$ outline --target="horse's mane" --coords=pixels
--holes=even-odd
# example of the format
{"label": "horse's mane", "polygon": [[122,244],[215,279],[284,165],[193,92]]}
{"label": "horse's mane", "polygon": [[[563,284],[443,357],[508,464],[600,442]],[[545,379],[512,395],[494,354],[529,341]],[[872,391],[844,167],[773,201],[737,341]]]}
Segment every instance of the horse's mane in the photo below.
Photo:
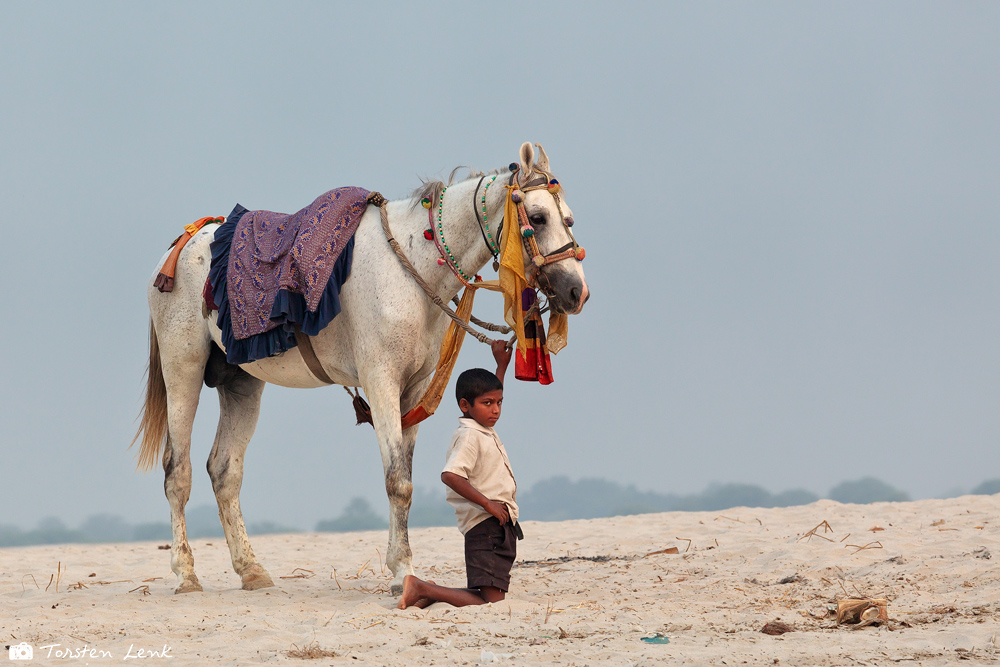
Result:
{"label": "horse's mane", "polygon": [[[455,179],[456,174],[462,169],[469,169],[468,174],[457,183],[461,183],[484,176],[484,173],[465,166],[459,166],[454,168],[449,175],[447,182],[431,179],[421,179],[421,185],[416,188],[412,193],[410,197],[410,204],[412,208],[416,208],[424,197],[433,200],[442,187],[450,187],[456,183]],[[492,170],[490,173],[500,174],[509,173],[509,167],[502,167],[504,168]]]}

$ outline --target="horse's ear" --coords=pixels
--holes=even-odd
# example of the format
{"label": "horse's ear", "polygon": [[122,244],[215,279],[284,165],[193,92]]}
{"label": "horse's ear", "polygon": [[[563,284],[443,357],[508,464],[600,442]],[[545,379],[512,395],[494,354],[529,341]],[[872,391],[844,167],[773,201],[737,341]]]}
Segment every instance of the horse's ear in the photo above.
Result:
{"label": "horse's ear", "polygon": [[520,149],[520,169],[519,180],[522,185],[528,182],[533,172],[534,156],[534,151],[531,142],[524,142]]}
{"label": "horse's ear", "polygon": [[545,151],[541,144],[535,142],[534,146],[537,147],[539,156],[536,164],[539,170],[545,172],[550,172],[549,160]]}

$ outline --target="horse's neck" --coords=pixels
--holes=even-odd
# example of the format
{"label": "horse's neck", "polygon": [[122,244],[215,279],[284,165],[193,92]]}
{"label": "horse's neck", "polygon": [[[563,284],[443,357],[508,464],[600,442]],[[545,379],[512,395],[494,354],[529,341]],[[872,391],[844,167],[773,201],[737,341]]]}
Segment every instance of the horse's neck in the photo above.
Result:
{"label": "horse's neck", "polygon": [[[481,271],[492,257],[484,239],[473,202],[474,194],[481,213],[483,188],[477,188],[478,177],[447,187],[441,212],[440,229],[438,220],[440,200],[432,202],[430,213],[420,205],[414,208],[409,200],[394,202],[389,210],[389,220],[393,233],[416,270],[436,294],[447,301],[457,294],[463,285],[447,265],[439,265],[437,260],[441,257],[434,241],[425,239],[424,232],[433,225],[439,240],[443,237],[449,251],[456,259],[458,265],[470,279]],[[495,243],[499,247],[499,223],[501,219],[505,192],[499,178],[486,192],[486,202],[488,223]],[[483,181],[484,187],[491,177]]]}

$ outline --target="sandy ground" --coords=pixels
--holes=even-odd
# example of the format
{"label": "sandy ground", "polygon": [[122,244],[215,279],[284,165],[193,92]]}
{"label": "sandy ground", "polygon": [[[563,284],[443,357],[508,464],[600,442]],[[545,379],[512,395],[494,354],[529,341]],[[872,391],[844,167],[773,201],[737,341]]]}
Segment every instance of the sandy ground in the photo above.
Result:
{"label": "sandy ground", "polygon": [[[349,664],[406,665],[461,664],[649,665],[660,664],[795,665],[1000,663],[996,642],[1000,619],[1000,496],[968,496],[955,499],[845,506],[828,500],[793,508],[648,515],[556,523],[526,522],[508,600],[490,606],[456,609],[440,605],[400,612],[388,592],[389,572],[382,566],[386,533],[264,535],[254,539],[255,551],[278,585],[255,593],[240,590],[224,541],[195,540],[192,544],[204,592],[174,596],[168,553],[152,543],[31,547],[0,550],[0,630],[4,644],[32,644],[35,664],[112,664],[136,658],[145,664]],[[414,529],[411,539],[417,573],[445,585],[464,586],[462,539],[456,528]],[[837,625],[828,612],[840,597],[881,596],[889,599],[890,624],[857,629]],[[779,637],[761,633],[762,626],[777,619],[795,628]],[[670,641],[653,645],[642,640],[658,633]],[[295,657],[297,649],[325,656],[309,659]],[[62,562],[59,586],[49,580]],[[678,546],[679,554],[651,553]]]}

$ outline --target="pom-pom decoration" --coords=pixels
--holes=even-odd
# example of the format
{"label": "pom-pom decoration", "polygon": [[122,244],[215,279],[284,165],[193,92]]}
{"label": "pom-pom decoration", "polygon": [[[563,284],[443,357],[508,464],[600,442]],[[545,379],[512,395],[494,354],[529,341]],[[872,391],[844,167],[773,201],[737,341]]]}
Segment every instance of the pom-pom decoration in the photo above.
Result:
{"label": "pom-pom decoration", "polygon": [[474,282],[478,283],[479,282],[483,282],[483,279],[481,275],[477,274],[474,277]]}
{"label": "pom-pom decoration", "polygon": [[437,264],[440,266],[444,266],[446,262],[445,262],[444,258],[438,258],[437,260]]}
{"label": "pom-pom decoration", "polygon": [[511,199],[515,204],[519,204],[523,202],[523,195],[521,191],[516,189],[511,192]]}
{"label": "pom-pom decoration", "polygon": [[574,220],[572,216],[568,216],[564,218],[564,222],[567,227],[572,227],[574,224]]}
{"label": "pom-pom decoration", "polygon": [[430,209],[431,207],[431,202],[430,198],[426,197],[425,197],[421,199],[421,205],[426,209]]}
{"label": "pom-pom decoration", "polygon": [[521,226],[521,233],[523,238],[528,238],[534,236],[534,229],[530,226]]}
{"label": "pom-pom decoration", "polygon": [[433,233],[432,229],[428,229],[423,232],[424,239],[428,240],[433,240]]}
{"label": "pom-pom decoration", "polygon": [[545,265],[546,261],[545,257],[541,255],[537,255],[533,257],[532,261],[535,266],[539,268]]}
{"label": "pom-pom decoration", "polygon": [[519,164],[515,162],[511,162],[508,167],[510,172],[513,173],[519,170]]}
{"label": "pom-pom decoration", "polygon": [[561,189],[559,182],[555,179],[551,179],[548,184],[547,188],[550,193],[554,195],[559,193]]}
{"label": "pom-pom decoration", "polygon": [[585,249],[582,247],[577,247],[575,252],[577,261],[582,261],[585,259],[586,253]]}

